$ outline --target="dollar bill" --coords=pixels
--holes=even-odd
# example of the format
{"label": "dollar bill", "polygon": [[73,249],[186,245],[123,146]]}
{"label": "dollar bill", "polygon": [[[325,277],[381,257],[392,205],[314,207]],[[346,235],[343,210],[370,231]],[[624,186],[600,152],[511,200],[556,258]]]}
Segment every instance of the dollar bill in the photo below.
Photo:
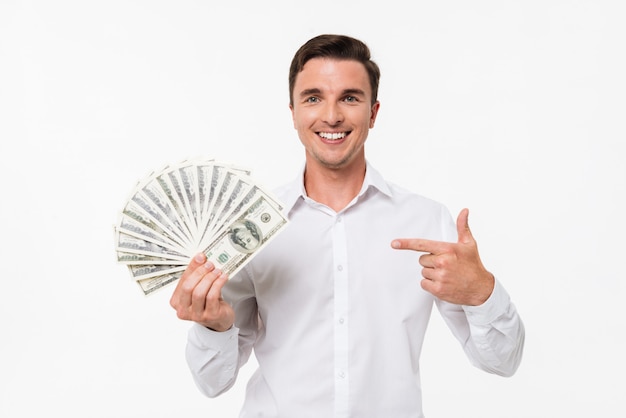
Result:
{"label": "dollar bill", "polygon": [[265,196],[261,196],[249,206],[245,210],[242,215],[237,218],[217,236],[204,252],[209,260],[213,262],[217,268],[230,275],[236,274],[252,257],[256,253],[269,243],[288,222],[286,218],[278,208],[271,204]]}
{"label": "dollar bill", "polygon": [[146,296],[150,295],[157,291],[162,289],[178,280],[183,272],[175,272],[137,281],[136,283],[138,284],[140,288]]}
{"label": "dollar bill", "polygon": [[135,218],[131,217],[125,213],[122,213],[119,221],[118,231],[131,236],[160,245],[160,246],[178,250],[178,251],[185,254],[185,248],[167,236],[149,227],[144,223],[137,221]]}
{"label": "dollar bill", "polygon": [[182,258],[178,259],[161,257],[142,253],[131,253],[123,251],[117,251],[117,261],[124,264],[129,265],[161,264],[174,266],[177,265],[188,265],[190,258]]}
{"label": "dollar bill", "polygon": [[137,237],[123,232],[118,229],[115,231],[116,237],[116,248],[117,252],[140,254],[159,257],[189,260],[189,257],[178,251]]}
{"label": "dollar bill", "polygon": [[129,265],[128,268],[132,277],[137,281],[164,275],[166,274],[182,272],[185,270],[186,266],[178,266],[158,264],[145,264],[141,265]]}

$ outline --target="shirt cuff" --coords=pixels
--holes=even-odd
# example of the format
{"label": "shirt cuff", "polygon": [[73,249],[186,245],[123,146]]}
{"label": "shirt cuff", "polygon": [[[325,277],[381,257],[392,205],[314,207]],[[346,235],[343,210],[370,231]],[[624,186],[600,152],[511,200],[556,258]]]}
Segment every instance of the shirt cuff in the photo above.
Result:
{"label": "shirt cuff", "polygon": [[494,288],[490,296],[482,305],[474,306],[463,305],[462,307],[466,314],[467,318],[470,323],[478,326],[490,324],[502,315],[507,312],[510,302],[510,297],[504,288],[496,278]]}
{"label": "shirt cuff", "polygon": [[239,332],[239,328],[233,326],[226,331],[220,332],[209,329],[197,323],[194,323],[189,331],[189,341],[198,348],[207,349],[213,349],[216,351],[222,351],[222,348],[233,343],[233,340],[237,345],[237,339]]}

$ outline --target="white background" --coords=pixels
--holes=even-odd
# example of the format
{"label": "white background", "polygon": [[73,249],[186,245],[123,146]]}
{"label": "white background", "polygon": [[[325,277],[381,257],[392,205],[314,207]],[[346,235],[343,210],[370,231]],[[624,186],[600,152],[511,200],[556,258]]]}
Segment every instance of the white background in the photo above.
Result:
{"label": "white background", "polygon": [[624,417],[625,296],[626,174],[624,149],[626,104],[625,17],[620,1],[422,1],[418,2],[347,0],[305,2],[231,1],[1,1],[0,6],[0,149],[2,270],[0,296],[0,416],[7,418],[45,416],[116,417],[236,417],[254,360],[243,370],[237,385],[220,399],[206,399],[195,389],[183,358],[188,323],[177,320],[168,303],[171,287],[146,299],[115,259],[112,227],[135,181],[162,165],[192,156],[207,156],[248,166],[257,179],[271,188],[294,176],[302,163],[303,153],[288,111],[287,69],[294,51],[311,36],[329,32],[357,36],[367,42],[382,70],[379,118],[367,144],[369,159],[388,179],[445,203],[455,215],[464,207],[470,207],[470,222],[484,261],[509,290],[528,330],[525,357],[517,374],[508,380],[473,369],[437,314],[433,315],[422,358],[425,413],[430,417]]}

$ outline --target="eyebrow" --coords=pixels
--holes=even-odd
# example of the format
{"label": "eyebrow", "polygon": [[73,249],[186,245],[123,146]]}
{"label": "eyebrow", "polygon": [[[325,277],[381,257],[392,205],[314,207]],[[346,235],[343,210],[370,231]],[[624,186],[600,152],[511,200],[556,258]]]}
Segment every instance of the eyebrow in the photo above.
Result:
{"label": "eyebrow", "polygon": [[353,88],[351,89],[347,89],[343,91],[343,95],[359,95],[364,96],[366,92],[360,89]]}
{"label": "eyebrow", "polygon": [[321,90],[317,88],[312,88],[310,89],[306,89],[302,91],[299,93],[299,97],[303,97],[311,95],[316,95],[321,93]]}
{"label": "eyebrow", "polygon": [[[349,95],[359,95],[364,96],[365,94],[364,90],[353,88],[349,88],[351,89],[346,89],[342,91],[342,96]],[[321,94],[321,90],[317,88],[313,88],[309,89],[306,89],[300,92],[299,97],[303,97],[311,95],[317,95]]]}

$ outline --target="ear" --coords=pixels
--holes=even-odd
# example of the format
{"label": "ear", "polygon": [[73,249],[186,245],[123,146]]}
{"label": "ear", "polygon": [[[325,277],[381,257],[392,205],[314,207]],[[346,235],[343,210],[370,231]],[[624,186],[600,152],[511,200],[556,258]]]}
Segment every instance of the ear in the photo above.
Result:
{"label": "ear", "polygon": [[381,102],[377,101],[372,105],[371,109],[369,127],[370,129],[374,128],[375,122],[379,108],[380,108],[380,103]]}
{"label": "ear", "polygon": [[291,112],[293,125],[294,129],[297,129],[296,124],[295,118],[294,109],[293,105],[290,102],[289,107],[289,108]]}

